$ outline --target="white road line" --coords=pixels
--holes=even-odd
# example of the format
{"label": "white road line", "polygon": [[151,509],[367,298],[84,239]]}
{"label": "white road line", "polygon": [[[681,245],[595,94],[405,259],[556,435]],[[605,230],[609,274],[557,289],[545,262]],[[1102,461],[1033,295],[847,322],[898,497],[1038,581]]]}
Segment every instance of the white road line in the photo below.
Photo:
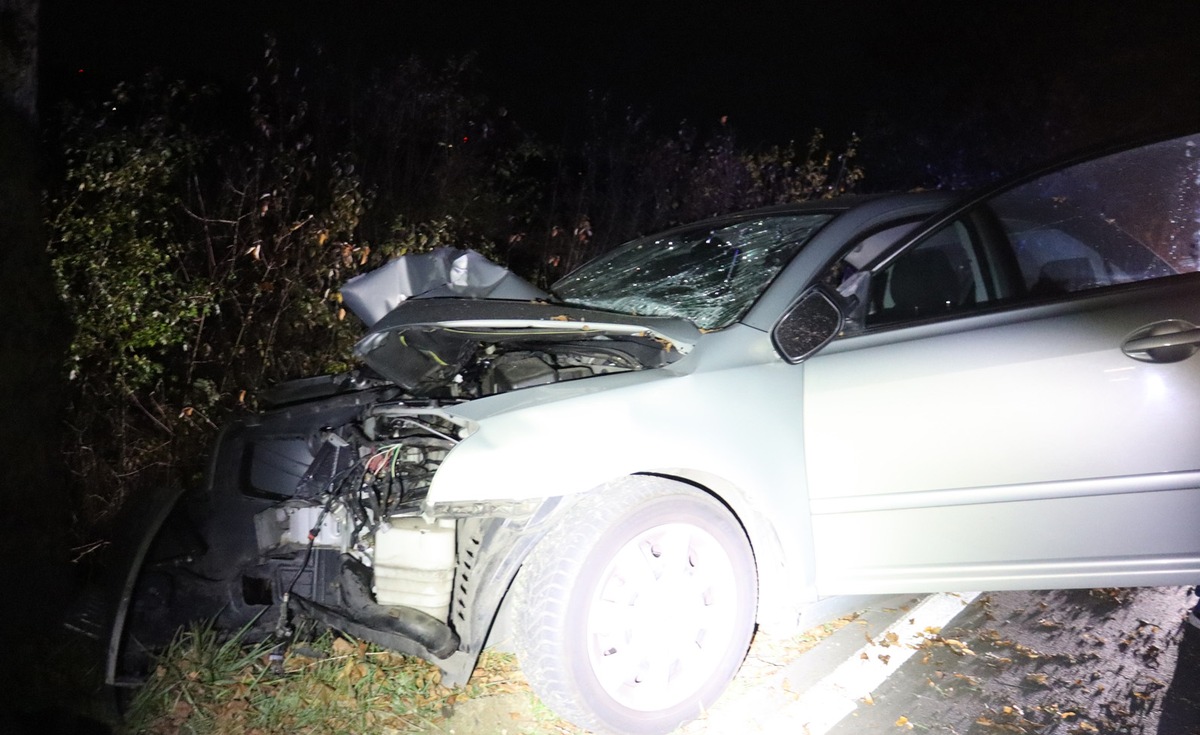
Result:
{"label": "white road line", "polygon": [[917,646],[925,640],[924,632],[929,628],[941,628],[979,596],[980,592],[942,593],[931,595],[914,607],[841,664],[828,675],[812,686],[796,701],[779,710],[766,726],[764,732],[802,732],[808,735],[824,735],[845,717],[856,709],[858,703],[882,683],[916,652]]}

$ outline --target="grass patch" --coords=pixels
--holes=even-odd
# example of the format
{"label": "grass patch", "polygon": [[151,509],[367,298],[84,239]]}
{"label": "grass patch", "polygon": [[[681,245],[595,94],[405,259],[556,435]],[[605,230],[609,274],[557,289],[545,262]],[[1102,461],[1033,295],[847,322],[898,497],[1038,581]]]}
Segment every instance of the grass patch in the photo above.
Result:
{"label": "grass patch", "polygon": [[[123,732],[153,735],[248,735],[352,733],[368,732],[389,735],[422,732],[453,732],[458,722],[450,718],[458,706],[479,699],[464,708],[479,716],[485,711],[510,733],[569,733],[578,731],[537,701],[512,654],[485,650],[466,688],[450,689],[441,685],[441,671],[428,662],[330,634],[291,648],[282,661],[271,661],[271,643],[248,644],[237,636],[225,639],[209,626],[197,626],[181,633],[161,658],[151,679],[139,690],[128,713]],[[855,618],[848,616],[789,638],[758,634],[730,692],[748,691],[767,685],[785,664]],[[491,704],[499,708],[495,713],[485,709]],[[521,718],[509,709],[522,709]]]}
{"label": "grass patch", "polygon": [[209,626],[198,626],[182,632],[162,656],[152,677],[137,693],[122,728],[124,732],[169,735],[308,733],[414,732],[427,730],[461,694],[441,686],[439,669],[426,662],[329,635],[290,650],[282,661],[271,661],[271,643],[247,644],[238,637],[223,639]]}

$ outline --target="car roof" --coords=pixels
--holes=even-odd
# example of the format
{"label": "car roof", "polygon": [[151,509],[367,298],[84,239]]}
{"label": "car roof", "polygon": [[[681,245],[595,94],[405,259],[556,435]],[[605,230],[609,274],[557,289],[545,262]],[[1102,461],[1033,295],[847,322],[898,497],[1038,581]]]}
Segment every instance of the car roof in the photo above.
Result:
{"label": "car roof", "polygon": [[793,214],[824,213],[842,214],[872,204],[871,209],[881,207],[886,210],[916,207],[936,210],[957,200],[961,194],[944,191],[914,191],[865,194],[848,194],[826,199],[814,199],[737,211],[681,224],[660,232],[648,233],[649,236],[669,236],[677,232],[710,226],[716,227],[760,216],[776,216]]}

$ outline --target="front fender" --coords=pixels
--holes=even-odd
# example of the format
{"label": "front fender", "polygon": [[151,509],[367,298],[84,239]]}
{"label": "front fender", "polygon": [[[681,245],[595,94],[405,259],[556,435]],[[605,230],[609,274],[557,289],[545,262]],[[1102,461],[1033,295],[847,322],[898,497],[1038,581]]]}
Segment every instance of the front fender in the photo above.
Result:
{"label": "front fender", "polygon": [[428,498],[431,508],[443,504],[537,499],[603,491],[607,484],[635,474],[652,474],[676,478],[704,488],[729,506],[745,526],[762,569],[763,612],[780,614],[780,624],[804,602],[815,598],[799,404],[802,388],[800,368],[777,361],[710,371],[678,372],[670,369],[618,374],[531,389],[474,401],[454,408],[473,423],[476,431],[452,450],[434,475]]}

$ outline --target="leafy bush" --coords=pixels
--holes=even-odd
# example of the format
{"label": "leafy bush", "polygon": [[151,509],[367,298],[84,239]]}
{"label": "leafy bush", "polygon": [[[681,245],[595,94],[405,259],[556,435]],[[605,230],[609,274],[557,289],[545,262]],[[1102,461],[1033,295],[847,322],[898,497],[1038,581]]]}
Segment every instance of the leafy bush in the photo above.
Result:
{"label": "leafy bush", "polygon": [[669,135],[654,134],[647,116],[628,109],[615,112],[609,99],[592,99],[591,126],[576,150],[560,151],[550,199],[544,202],[541,214],[531,219],[529,231],[515,235],[543,281],[551,281],[585,261],[625,241],[672,226],[749,208],[836,196],[851,190],[864,176],[857,159],[858,139],[851,139],[840,153],[826,148],[823,133],[815,131],[804,147],[792,142],[758,151],[741,150],[732,129],[723,121],[708,135],[685,122]]}
{"label": "leafy bush", "polygon": [[[68,166],[64,182],[71,194],[59,202],[53,224],[56,233],[54,266],[62,287],[61,297],[75,317],[76,336],[71,355],[72,378],[101,374],[118,379],[117,389],[126,392],[141,390],[163,374],[162,353],[187,342],[197,321],[210,305],[210,296],[184,268],[186,234],[177,223],[179,195],[200,152],[200,142],[185,129],[173,129],[165,111],[139,120],[135,127],[125,127],[105,136],[78,117],[71,124],[77,142],[66,150]],[[126,101],[131,93],[124,87],[116,89],[117,104]],[[99,129],[112,125],[111,112],[99,121]],[[164,92],[172,97],[181,91],[175,85]]]}
{"label": "leafy bush", "polygon": [[67,455],[84,491],[78,508],[88,522],[103,521],[121,504],[126,477],[146,473],[145,480],[163,479],[172,455],[162,452],[164,437],[176,434],[175,422],[163,402],[165,393],[176,390],[184,374],[177,369],[187,361],[181,358],[198,340],[203,319],[218,306],[210,283],[194,272],[186,213],[181,206],[192,170],[204,153],[205,141],[179,120],[179,112],[196,102],[182,85],[148,81],[146,87],[119,86],[107,103],[87,112],[75,112],[65,123],[65,170],[59,195],[52,205],[50,249],[62,299],[75,325],[67,369],[76,388],[68,422],[73,430]]}

